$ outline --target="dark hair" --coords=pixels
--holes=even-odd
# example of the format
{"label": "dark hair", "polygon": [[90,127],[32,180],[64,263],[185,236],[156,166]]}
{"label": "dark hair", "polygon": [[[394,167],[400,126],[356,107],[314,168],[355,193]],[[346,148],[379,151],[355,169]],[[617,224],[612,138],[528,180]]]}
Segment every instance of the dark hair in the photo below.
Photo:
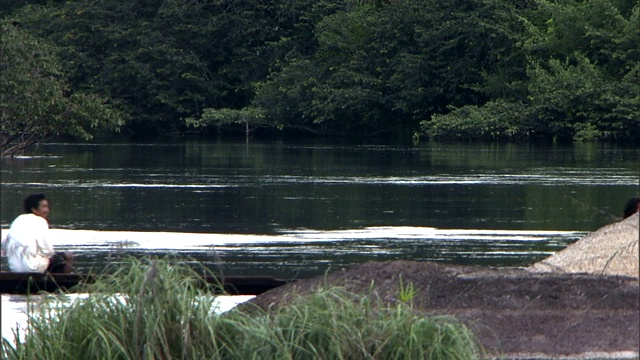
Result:
{"label": "dark hair", "polygon": [[638,205],[640,202],[640,197],[631,197],[633,198],[629,199],[625,206],[623,218],[627,219],[626,218],[632,215],[636,212],[638,211]]}
{"label": "dark hair", "polygon": [[32,209],[34,208],[38,208],[42,200],[46,200],[46,198],[44,194],[34,194],[27,196],[24,200],[24,209],[25,213],[32,213]]}

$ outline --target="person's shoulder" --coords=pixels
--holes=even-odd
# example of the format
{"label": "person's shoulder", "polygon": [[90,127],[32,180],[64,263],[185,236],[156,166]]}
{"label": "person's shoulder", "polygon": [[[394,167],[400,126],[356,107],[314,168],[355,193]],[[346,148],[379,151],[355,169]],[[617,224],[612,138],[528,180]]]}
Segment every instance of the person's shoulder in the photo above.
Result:
{"label": "person's shoulder", "polygon": [[17,224],[29,221],[29,215],[34,215],[32,214],[22,214],[18,216],[17,216],[12,223],[13,224]]}
{"label": "person's shoulder", "polygon": [[22,214],[17,217],[12,224],[12,226],[24,225],[27,226],[48,226],[47,220],[41,217],[31,213]]}

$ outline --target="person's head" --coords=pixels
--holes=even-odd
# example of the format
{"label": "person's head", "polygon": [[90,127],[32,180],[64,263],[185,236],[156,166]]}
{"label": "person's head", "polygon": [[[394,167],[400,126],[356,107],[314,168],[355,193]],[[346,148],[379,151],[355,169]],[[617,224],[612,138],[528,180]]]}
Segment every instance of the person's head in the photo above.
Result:
{"label": "person's head", "polygon": [[640,211],[640,197],[631,197],[633,198],[629,199],[625,206],[623,216],[624,219]]}
{"label": "person's head", "polygon": [[44,194],[34,194],[27,196],[24,200],[24,209],[25,213],[32,213],[43,218],[47,218],[50,212],[48,199],[46,198]]}

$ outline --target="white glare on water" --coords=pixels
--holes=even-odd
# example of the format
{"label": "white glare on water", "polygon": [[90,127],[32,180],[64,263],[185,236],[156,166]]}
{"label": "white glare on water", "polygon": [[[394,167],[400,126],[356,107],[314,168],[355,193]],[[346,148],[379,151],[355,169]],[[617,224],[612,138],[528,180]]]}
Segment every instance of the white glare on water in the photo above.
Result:
{"label": "white glare on water", "polygon": [[[500,242],[548,241],[552,237],[561,237],[574,238],[583,234],[575,231],[497,230],[461,229],[440,229],[429,227],[369,227],[361,229],[337,230],[325,231],[308,229],[294,230],[284,230],[281,234],[269,235],[165,232],[76,230],[58,229],[51,229],[51,242],[53,246],[63,246],[69,248],[80,247],[85,250],[96,250],[110,246],[123,246],[140,250],[151,250],[168,249],[176,251],[183,250],[208,250],[213,246],[218,247],[228,245],[278,243],[285,244],[365,240],[420,240],[431,241],[435,240],[460,241],[472,240],[479,242],[493,241]],[[6,236],[8,229],[1,229],[1,237]]]}

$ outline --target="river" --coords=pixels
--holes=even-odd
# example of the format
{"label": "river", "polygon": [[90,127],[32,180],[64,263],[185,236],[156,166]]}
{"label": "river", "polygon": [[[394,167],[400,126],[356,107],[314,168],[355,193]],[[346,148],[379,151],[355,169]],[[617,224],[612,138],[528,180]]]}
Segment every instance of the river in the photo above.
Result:
{"label": "river", "polygon": [[51,199],[51,227],[57,230],[54,246],[75,252],[79,271],[101,271],[107,263],[127,255],[139,256],[173,254],[198,261],[229,274],[264,274],[287,278],[317,275],[333,267],[340,267],[371,260],[410,259],[499,266],[524,266],[557,251],[587,232],[620,218],[625,201],[638,193],[640,149],[593,143],[566,145],[427,143],[414,146],[288,142],[263,143],[186,141],[160,144],[44,144],[28,156],[2,160],[1,219],[3,234],[20,210],[24,195],[41,191]]}

